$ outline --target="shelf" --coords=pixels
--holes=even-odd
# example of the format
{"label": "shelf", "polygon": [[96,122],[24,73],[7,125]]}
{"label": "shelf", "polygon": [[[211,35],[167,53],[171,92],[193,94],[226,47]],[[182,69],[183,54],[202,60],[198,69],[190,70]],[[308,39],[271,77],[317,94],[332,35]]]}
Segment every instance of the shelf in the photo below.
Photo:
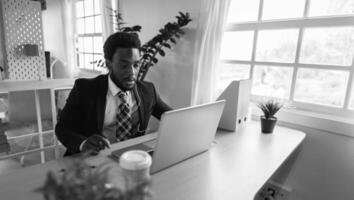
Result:
{"label": "shelf", "polygon": [[71,87],[74,85],[75,79],[49,79],[47,80],[31,80],[21,81],[23,80],[10,81],[6,80],[0,81],[0,93],[3,93],[15,91],[38,90],[43,89],[47,89],[60,88]]}

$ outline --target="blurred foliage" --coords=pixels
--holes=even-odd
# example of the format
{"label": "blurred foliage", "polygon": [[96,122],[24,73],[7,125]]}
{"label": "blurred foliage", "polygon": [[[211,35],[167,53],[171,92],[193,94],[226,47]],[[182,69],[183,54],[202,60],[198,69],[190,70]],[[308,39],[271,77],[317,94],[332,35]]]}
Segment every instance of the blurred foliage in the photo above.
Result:
{"label": "blurred foliage", "polygon": [[108,178],[109,167],[106,167],[107,163],[102,164],[96,168],[88,165],[84,160],[84,157],[80,157],[76,158],[73,158],[66,160],[66,168],[58,173],[51,171],[48,172],[44,185],[34,191],[44,194],[43,195],[45,200],[141,200],[152,199],[152,194],[149,189],[150,181],[144,182],[129,190],[123,190],[112,185]]}

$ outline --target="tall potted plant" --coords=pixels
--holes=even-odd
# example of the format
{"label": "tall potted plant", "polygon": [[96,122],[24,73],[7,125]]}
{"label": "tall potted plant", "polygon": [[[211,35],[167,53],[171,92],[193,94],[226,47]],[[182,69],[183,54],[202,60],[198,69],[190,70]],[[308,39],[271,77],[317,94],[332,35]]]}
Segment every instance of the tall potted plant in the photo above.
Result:
{"label": "tall potted plant", "polygon": [[[142,55],[139,63],[140,65],[140,69],[138,75],[138,80],[144,80],[149,69],[155,65],[159,61],[157,57],[160,56],[165,56],[165,49],[171,49],[174,44],[177,44],[177,40],[186,33],[182,29],[189,24],[192,20],[189,13],[179,12],[177,16],[175,22],[169,22],[162,27],[157,34],[157,35],[141,46],[140,50]],[[126,32],[136,34],[141,31],[141,25],[130,26],[126,26],[126,22],[123,22],[122,14],[117,10],[110,8],[112,15],[114,19],[113,23],[116,27],[116,31],[121,32]],[[100,67],[106,66],[105,65],[104,59],[101,59],[91,62]]]}
{"label": "tall potted plant", "polygon": [[261,125],[262,133],[268,134],[273,132],[275,126],[277,121],[277,117],[275,117],[275,115],[283,106],[283,104],[273,99],[270,99],[270,100],[263,102],[258,103],[258,105],[257,106],[262,110],[263,114],[260,118],[261,122]]}

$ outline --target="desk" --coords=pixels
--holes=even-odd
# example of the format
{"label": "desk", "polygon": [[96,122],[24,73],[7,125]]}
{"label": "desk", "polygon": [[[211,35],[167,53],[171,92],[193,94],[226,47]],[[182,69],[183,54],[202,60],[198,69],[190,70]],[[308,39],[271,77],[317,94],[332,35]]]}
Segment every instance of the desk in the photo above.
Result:
{"label": "desk", "polygon": [[[273,134],[260,134],[260,122],[250,122],[244,129],[237,133],[218,131],[215,141],[210,150],[171,167],[152,176],[153,183],[151,188],[155,193],[155,199],[160,200],[172,199],[193,200],[220,200],[229,199],[252,200],[256,193],[278,168],[304,140],[305,136],[303,132],[277,126]],[[42,199],[40,195],[32,192],[34,188],[41,186],[44,181],[46,172],[50,169],[56,171],[62,167],[61,161],[51,161],[46,163],[19,170],[13,173],[7,174],[0,177],[0,195],[3,200],[11,199],[15,200],[19,199],[34,200]],[[99,155],[88,159],[88,163],[97,164],[110,160],[107,156],[113,150],[122,148],[145,141],[153,140],[156,134],[151,134],[145,136],[116,144],[112,146],[111,150],[105,150]]]}

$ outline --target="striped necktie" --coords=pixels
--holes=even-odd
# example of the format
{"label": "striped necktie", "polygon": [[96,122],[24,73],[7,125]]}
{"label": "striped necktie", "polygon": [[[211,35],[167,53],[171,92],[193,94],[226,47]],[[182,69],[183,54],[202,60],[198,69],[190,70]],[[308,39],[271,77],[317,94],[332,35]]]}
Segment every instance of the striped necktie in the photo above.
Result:
{"label": "striped necktie", "polygon": [[122,141],[126,140],[130,138],[130,131],[132,126],[131,122],[131,118],[130,107],[128,103],[128,95],[126,92],[120,91],[118,94],[118,96],[120,100],[120,104],[117,109],[117,113],[116,118],[117,119],[116,126],[116,136],[118,141]]}

